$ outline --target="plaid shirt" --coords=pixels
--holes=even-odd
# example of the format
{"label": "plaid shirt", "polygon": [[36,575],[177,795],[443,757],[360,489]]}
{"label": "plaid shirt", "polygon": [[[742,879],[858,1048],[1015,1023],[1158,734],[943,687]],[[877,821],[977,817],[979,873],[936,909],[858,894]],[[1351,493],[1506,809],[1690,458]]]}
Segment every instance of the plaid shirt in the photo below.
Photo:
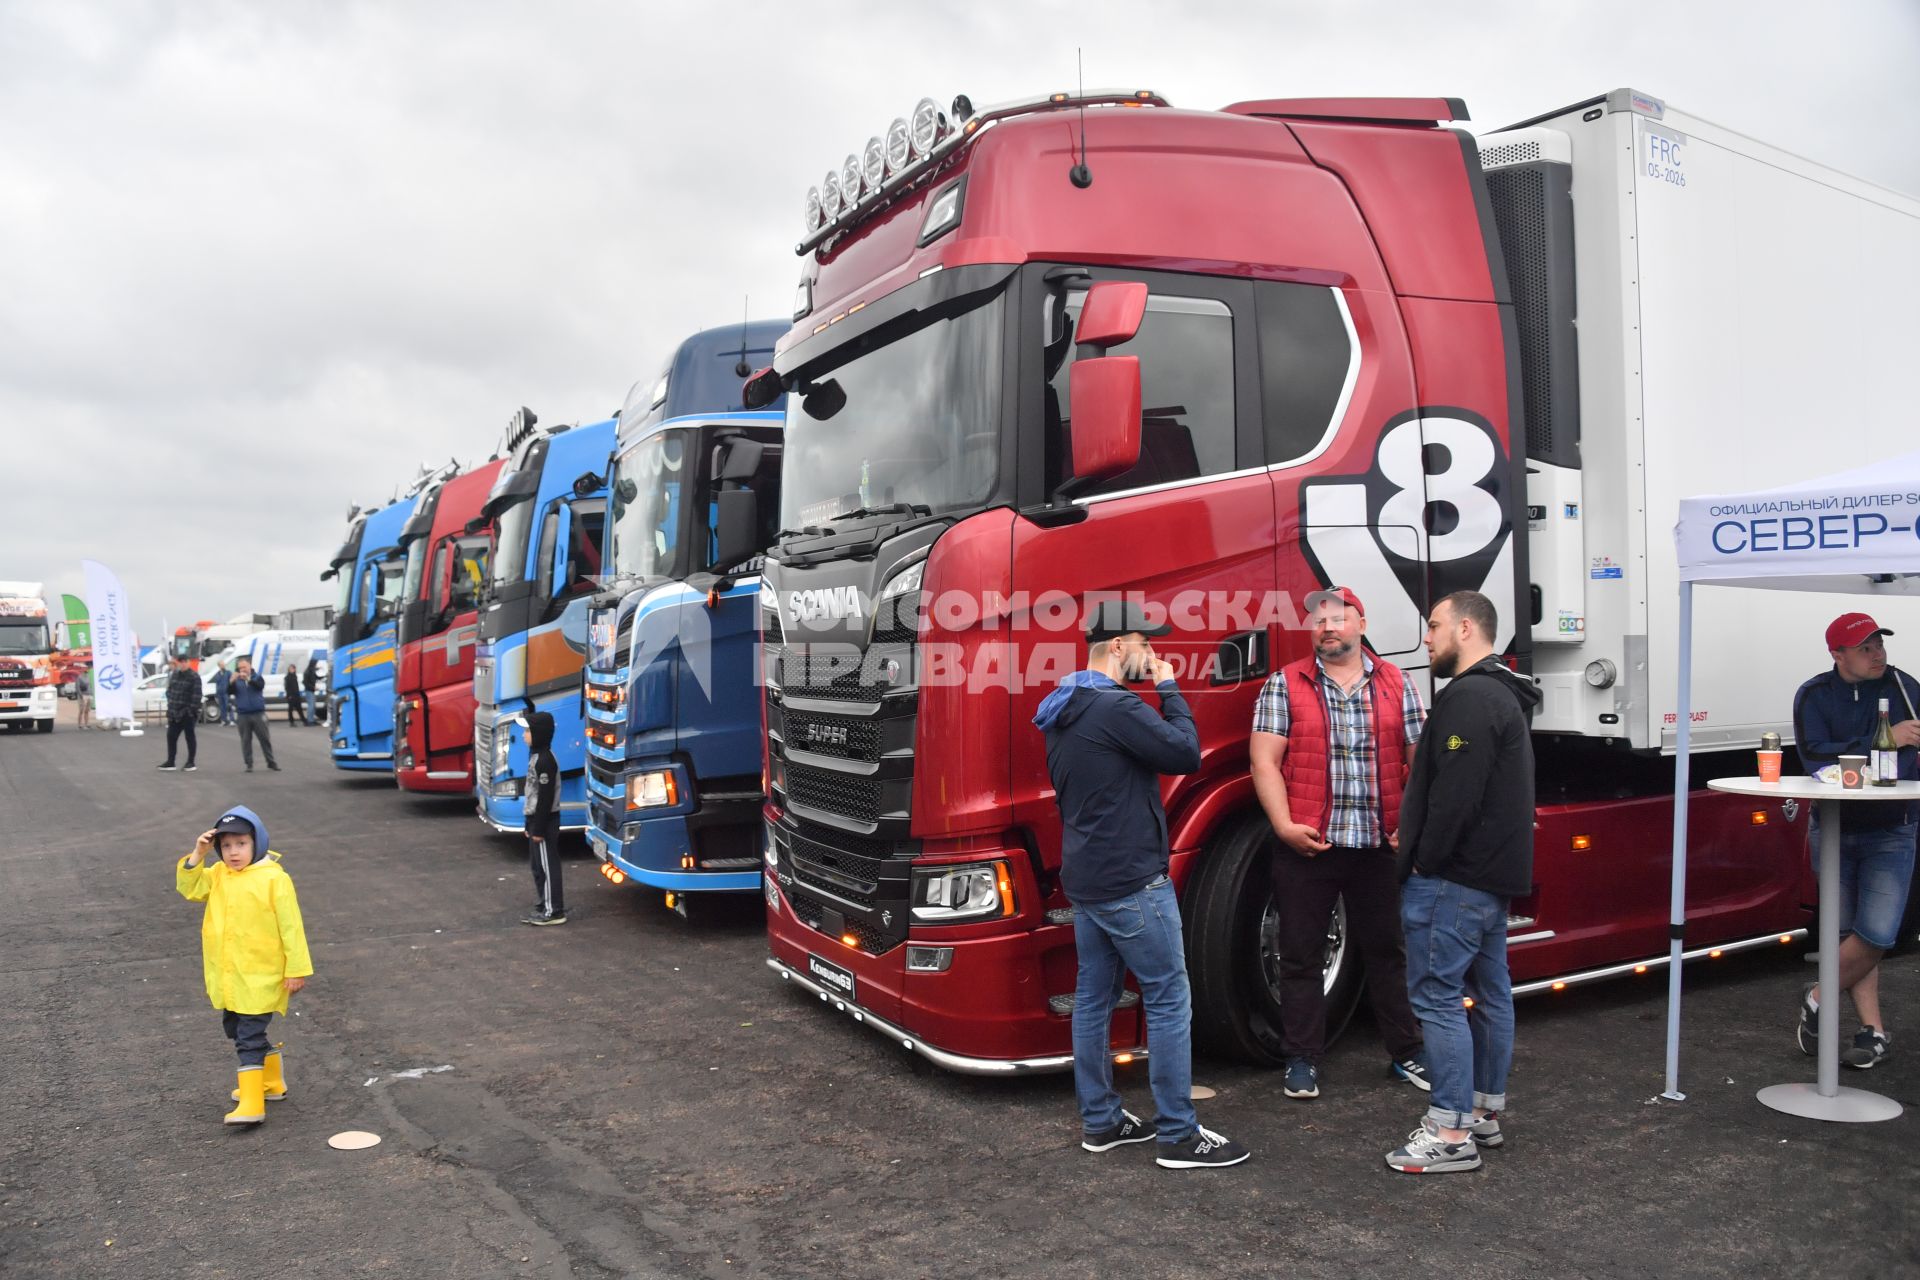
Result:
{"label": "plaid shirt", "polygon": [[[1322,838],[1333,845],[1346,848],[1373,848],[1384,844],[1369,691],[1375,664],[1372,656],[1363,650],[1363,675],[1350,694],[1343,694],[1316,656],[1318,680],[1330,733],[1329,752],[1331,783],[1328,820]],[[1288,736],[1291,719],[1284,669],[1269,676],[1258,698],[1252,731]],[[1414,745],[1420,737],[1427,717],[1414,680],[1405,680],[1402,705],[1405,744]]]}

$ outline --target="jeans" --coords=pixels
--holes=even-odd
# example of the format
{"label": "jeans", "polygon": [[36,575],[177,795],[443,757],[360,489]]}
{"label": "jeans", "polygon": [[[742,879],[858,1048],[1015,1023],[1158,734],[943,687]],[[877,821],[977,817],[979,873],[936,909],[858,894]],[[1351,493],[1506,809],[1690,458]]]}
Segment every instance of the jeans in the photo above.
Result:
{"label": "jeans", "polygon": [[[1842,937],[1852,934],[1878,950],[1887,951],[1897,943],[1915,866],[1917,826],[1910,824],[1879,830],[1848,831],[1843,824],[1840,842],[1840,882],[1839,925]],[[1810,821],[1810,861],[1817,876],[1820,865],[1820,825],[1817,815]]]}
{"label": "jeans", "polygon": [[223,1029],[229,1040],[233,1040],[241,1069],[262,1067],[265,1056],[271,1047],[267,1032],[273,1013],[243,1014],[222,1010]]}
{"label": "jeans", "polygon": [[175,764],[177,743],[184,734],[187,750],[186,763],[190,766],[194,765],[197,751],[197,745],[195,725],[191,720],[170,720],[167,725],[167,748],[166,763],[170,765]]}
{"label": "jeans", "polygon": [[[1514,1044],[1514,1018],[1507,955],[1507,899],[1439,878],[1413,875],[1402,888],[1411,1005],[1423,1026],[1432,1086],[1427,1118],[1440,1128],[1459,1129],[1469,1126],[1475,1106],[1494,1113],[1506,1107],[1505,1092]],[[1465,996],[1475,1000],[1470,1013],[1464,1006]]]}
{"label": "jeans", "polygon": [[253,739],[258,736],[268,767],[276,767],[266,712],[239,713],[238,722],[244,763],[249,770],[253,765]]}
{"label": "jeans", "polygon": [[1133,971],[1142,993],[1149,1045],[1148,1066],[1162,1144],[1187,1141],[1199,1127],[1191,1098],[1191,1004],[1178,902],[1168,877],[1164,873],[1133,894],[1103,904],[1076,903],[1074,916],[1078,971],[1072,1026],[1075,1087],[1085,1133],[1101,1133],[1121,1123],[1121,1100],[1112,1083],[1111,1016],[1128,970]]}
{"label": "jeans", "polygon": [[1332,848],[1310,858],[1279,844],[1270,859],[1271,881],[1278,914],[1279,977],[1284,1056],[1317,1062],[1324,1051],[1326,1026],[1324,978],[1329,921],[1337,899],[1345,898],[1347,942],[1364,960],[1369,1001],[1392,1059],[1400,1062],[1417,1056],[1422,1046],[1422,1033],[1409,1004],[1406,950],[1402,929],[1400,894],[1393,853],[1387,849]]}

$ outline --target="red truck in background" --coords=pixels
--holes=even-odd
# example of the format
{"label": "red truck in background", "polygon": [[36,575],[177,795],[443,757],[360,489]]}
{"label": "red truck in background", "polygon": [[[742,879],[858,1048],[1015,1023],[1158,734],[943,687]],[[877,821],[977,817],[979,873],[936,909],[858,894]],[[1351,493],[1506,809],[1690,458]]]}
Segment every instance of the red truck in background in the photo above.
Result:
{"label": "red truck in background", "polygon": [[[1202,768],[1164,785],[1174,879],[1182,894],[1198,1042],[1215,1052],[1273,1064],[1280,1059],[1270,831],[1247,774],[1252,705],[1266,675],[1311,651],[1298,606],[1311,590],[1348,585],[1367,602],[1370,646],[1430,689],[1422,640],[1428,606],[1458,588],[1484,591],[1499,607],[1508,661],[1542,685],[1535,885],[1508,920],[1516,989],[1538,991],[1664,967],[1672,803],[1671,524],[1678,490],[1699,491],[1702,458],[1743,459],[1735,442],[1805,430],[1760,406],[1717,415],[1660,400],[1641,381],[1642,323],[1678,347],[1746,325],[1807,327],[1755,290],[1778,277],[1707,255],[1683,289],[1639,277],[1635,227],[1704,248],[1700,229],[1746,219],[1768,254],[1787,253],[1834,199],[1898,209],[1899,202],[1622,89],[1476,141],[1455,99],[1293,99],[1176,111],[1150,91],[1053,95],[984,110],[925,101],[809,193],[795,322],[748,401],[789,394],[780,538],[763,572],[769,965],[784,978],[945,1068],[987,1074],[1067,1067],[1075,967],[1071,905],[1058,890],[1059,823],[1033,711],[1058,679],[1085,661],[1082,602],[1099,593],[1137,597],[1174,623],[1167,641],[1202,737]],[[1800,806],[1693,793],[1688,958],[1789,943],[1804,933],[1812,890]],[[1696,777],[1749,772],[1760,731],[1787,729],[1792,688],[1820,667],[1826,600],[1792,607],[1809,641],[1771,653],[1745,704],[1721,703]],[[1336,1025],[1351,1011],[1362,978],[1335,907],[1325,970]],[[1683,359],[1709,393],[1735,395],[1723,350]],[[1138,1001],[1115,1013],[1115,1054],[1143,1050]],[[1776,208],[1751,209],[1766,182],[1786,183]]]}
{"label": "red truck in background", "polygon": [[468,793],[473,787],[474,664],[481,593],[487,579],[491,526],[482,516],[483,505],[503,461],[494,459],[425,489],[398,538],[407,558],[397,626],[394,698],[394,773],[397,786],[408,791]]}

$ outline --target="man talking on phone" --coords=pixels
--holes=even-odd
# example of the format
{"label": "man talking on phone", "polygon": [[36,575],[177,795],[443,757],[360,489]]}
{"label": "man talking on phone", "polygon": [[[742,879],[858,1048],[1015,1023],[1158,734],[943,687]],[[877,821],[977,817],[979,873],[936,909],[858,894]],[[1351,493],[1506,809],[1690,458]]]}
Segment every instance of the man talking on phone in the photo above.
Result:
{"label": "man talking on phone", "polygon": [[[1093,607],[1088,621],[1088,668],[1072,673],[1042,701],[1033,721],[1046,737],[1048,767],[1063,823],[1061,885],[1073,905],[1078,974],[1072,1023],[1075,1085],[1082,1121],[1084,1150],[1101,1153],[1126,1144],[1157,1140],[1157,1165],[1185,1169],[1235,1165],[1249,1158],[1247,1148],[1199,1125],[1191,1097],[1191,1001],[1178,900],[1170,881],[1167,822],[1160,794],[1160,776],[1190,774],[1200,767],[1199,739],[1190,709],[1175,683],[1173,667],[1155,653],[1150,639],[1170,633],[1130,601],[1106,600]],[[1110,1041],[1112,1013],[1130,969],[1141,989],[1150,1051],[1147,1064],[1158,1117],[1150,1124],[1124,1110],[1113,1086]],[[1127,685],[1151,680],[1161,705],[1157,711]]]}

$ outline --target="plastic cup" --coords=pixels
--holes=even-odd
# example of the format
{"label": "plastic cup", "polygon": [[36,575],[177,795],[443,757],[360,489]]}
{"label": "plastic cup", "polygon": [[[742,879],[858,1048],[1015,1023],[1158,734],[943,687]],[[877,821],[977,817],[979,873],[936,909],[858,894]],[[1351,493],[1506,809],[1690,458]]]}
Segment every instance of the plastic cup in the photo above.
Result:
{"label": "plastic cup", "polygon": [[1758,778],[1764,782],[1779,782],[1781,778],[1783,751],[1778,749],[1770,750],[1761,749],[1757,753]]}
{"label": "plastic cup", "polygon": [[1870,757],[1863,755],[1843,755],[1838,758],[1841,775],[1841,784],[1844,789],[1863,789]]}

